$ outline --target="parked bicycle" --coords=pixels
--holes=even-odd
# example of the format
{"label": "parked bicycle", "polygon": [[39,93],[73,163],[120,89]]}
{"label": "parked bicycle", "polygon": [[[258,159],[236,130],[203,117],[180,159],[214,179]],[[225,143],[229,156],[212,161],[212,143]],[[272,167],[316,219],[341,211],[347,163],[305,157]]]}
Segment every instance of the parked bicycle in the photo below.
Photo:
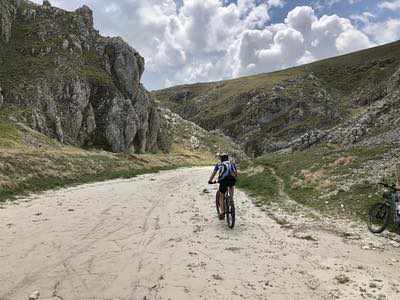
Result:
{"label": "parked bicycle", "polygon": [[[229,228],[233,229],[235,224],[235,210],[234,199],[230,194],[228,188],[226,192],[224,195],[224,214]],[[217,191],[216,196],[216,201],[215,199],[216,204],[216,208],[218,216],[221,216],[220,211],[221,211],[219,203],[219,196],[220,191]],[[217,184],[219,182],[213,182],[213,184]]]}
{"label": "parked bicycle", "polygon": [[391,185],[384,183],[378,183],[389,190],[384,192],[383,197],[384,201],[373,205],[369,210],[368,229],[373,233],[380,233],[384,231],[388,227],[391,216],[392,217],[396,226],[400,229],[400,218],[397,207],[396,194],[400,190],[396,188],[396,185]]}

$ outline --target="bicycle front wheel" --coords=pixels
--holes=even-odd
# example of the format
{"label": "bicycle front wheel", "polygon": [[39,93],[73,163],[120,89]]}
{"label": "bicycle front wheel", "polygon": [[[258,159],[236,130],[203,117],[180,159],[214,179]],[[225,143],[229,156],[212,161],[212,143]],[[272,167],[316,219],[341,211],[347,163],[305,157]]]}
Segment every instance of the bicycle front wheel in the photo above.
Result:
{"label": "bicycle front wheel", "polygon": [[227,197],[226,202],[226,213],[227,223],[229,228],[233,229],[235,224],[235,208],[233,199],[232,199],[229,197]]}
{"label": "bicycle front wheel", "polygon": [[385,203],[377,203],[370,208],[368,218],[368,229],[373,233],[380,233],[384,231],[387,227],[389,222],[389,211],[390,207]]}

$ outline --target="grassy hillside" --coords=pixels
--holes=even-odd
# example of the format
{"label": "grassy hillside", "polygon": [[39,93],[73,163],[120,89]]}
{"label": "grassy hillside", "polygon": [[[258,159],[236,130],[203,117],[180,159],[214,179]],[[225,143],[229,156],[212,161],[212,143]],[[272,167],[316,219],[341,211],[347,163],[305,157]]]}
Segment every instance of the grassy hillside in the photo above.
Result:
{"label": "grassy hillside", "polygon": [[400,66],[400,42],[386,45],[281,71],[218,82],[179,86],[153,92],[158,101],[164,106],[207,129],[221,129],[228,135],[245,145],[247,153],[257,155],[276,150],[281,146],[311,130],[331,128],[362,112],[371,104],[385,96],[387,91],[385,84]]}
{"label": "grassy hillside", "polygon": [[83,149],[71,146],[63,145],[52,139],[29,128],[18,120],[19,115],[7,108],[0,109],[0,202],[30,192],[35,192],[55,188],[78,184],[117,178],[129,178],[137,175],[161,170],[188,166],[209,165],[214,159],[214,155],[210,148],[226,142],[223,138],[217,139],[212,135],[205,137],[197,147],[173,142],[181,140],[178,132],[171,132],[172,143],[171,148],[171,153],[167,154],[160,153],[136,155],[123,153],[118,154],[92,149]]}
{"label": "grassy hillside", "polygon": [[[360,146],[344,149],[328,144],[315,146],[305,151],[301,151],[285,154],[268,154],[258,158],[252,162],[240,165],[242,172],[238,186],[258,196],[262,204],[277,203],[290,211],[295,208],[286,202],[287,198],[291,199],[301,205],[315,209],[325,215],[345,219],[366,220],[369,207],[373,204],[382,200],[382,189],[377,183],[383,181],[391,183],[395,183],[395,166],[399,161],[400,146],[394,147],[389,143],[368,148]],[[288,196],[282,198],[282,194]]]}

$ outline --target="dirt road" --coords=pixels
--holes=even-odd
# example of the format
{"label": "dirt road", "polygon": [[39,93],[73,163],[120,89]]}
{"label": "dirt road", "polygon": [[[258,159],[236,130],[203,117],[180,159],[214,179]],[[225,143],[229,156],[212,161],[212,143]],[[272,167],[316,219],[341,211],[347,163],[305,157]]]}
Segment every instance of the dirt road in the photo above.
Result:
{"label": "dirt road", "polygon": [[[325,230],[311,230],[297,223],[280,225],[267,212],[255,207],[244,193],[238,192],[236,196],[237,212],[237,225],[234,230],[229,230],[225,223],[215,218],[214,189],[205,184],[208,178],[209,168],[198,168],[163,172],[159,174],[142,176],[129,180],[121,180],[88,185],[47,193],[18,201],[18,205],[6,204],[0,212],[0,299],[27,299],[32,292],[40,291],[40,299],[302,299],[400,299],[400,255],[395,242],[365,234],[368,244],[362,235],[342,235]],[[207,187],[211,193],[202,192]]]}

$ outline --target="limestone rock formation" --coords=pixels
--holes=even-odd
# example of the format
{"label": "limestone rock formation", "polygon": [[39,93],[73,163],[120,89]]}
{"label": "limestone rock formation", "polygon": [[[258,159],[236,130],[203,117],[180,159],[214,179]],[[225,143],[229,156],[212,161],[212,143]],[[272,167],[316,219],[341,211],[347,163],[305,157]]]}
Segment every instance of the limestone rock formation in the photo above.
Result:
{"label": "limestone rock formation", "polygon": [[169,134],[168,143],[174,143],[190,150],[200,150],[213,153],[222,152],[229,152],[230,156],[234,158],[235,160],[240,161],[248,158],[240,146],[233,142],[233,140],[218,131],[208,131],[190,121],[185,120],[177,114],[168,109],[163,108],[159,108],[162,126]]}
{"label": "limestone rock formation", "polygon": [[0,0],[0,41],[8,42],[10,38],[12,26],[15,18],[17,2],[16,2],[12,0]]}
{"label": "limestone rock formation", "polygon": [[385,89],[385,96],[372,104],[362,113],[351,119],[342,125],[332,130],[327,130],[325,140],[332,143],[347,145],[351,145],[361,142],[367,144],[371,141],[375,140],[375,144],[383,143],[395,140],[400,140],[400,135],[396,139],[388,138],[386,135],[382,136],[382,141],[378,142],[374,134],[372,140],[367,137],[373,131],[387,131],[385,130],[399,132],[400,124],[400,65],[398,69],[393,75],[384,85]]}
{"label": "limestone rock formation", "polygon": [[31,127],[64,143],[86,146],[99,147],[117,152],[127,151],[138,152],[154,151],[159,149],[158,136],[160,134],[159,113],[152,97],[139,82],[144,71],[144,58],[120,38],[102,37],[93,27],[93,14],[89,7],[83,6],[72,13],[52,6],[49,1],[44,1],[42,6],[28,1],[20,1],[0,0],[0,64],[0,102],[15,107]]}

